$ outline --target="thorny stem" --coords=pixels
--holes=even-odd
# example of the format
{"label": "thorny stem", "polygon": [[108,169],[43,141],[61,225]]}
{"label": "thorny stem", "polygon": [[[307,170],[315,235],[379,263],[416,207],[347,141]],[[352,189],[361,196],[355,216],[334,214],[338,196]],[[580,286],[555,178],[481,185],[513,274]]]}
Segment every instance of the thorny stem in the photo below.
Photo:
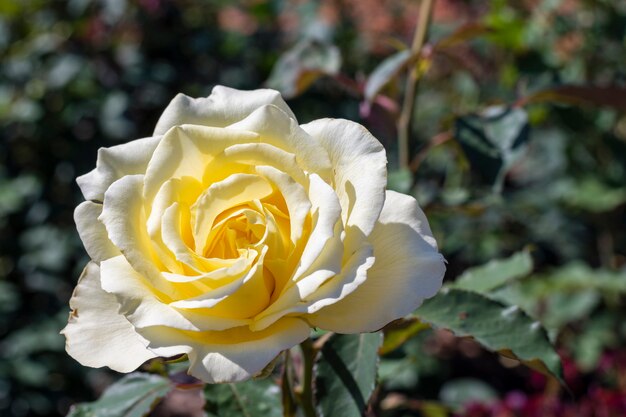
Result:
{"label": "thorny stem", "polygon": [[301,389],[298,395],[303,412],[306,417],[317,417],[317,413],[315,408],[313,394],[313,369],[317,350],[315,349],[311,340],[308,339],[300,344],[303,357],[303,372],[301,385]]}
{"label": "thorny stem", "polygon": [[[407,79],[402,109],[398,122],[398,136],[399,148],[398,152],[400,169],[406,169],[409,167],[409,142],[411,121],[415,106],[415,99],[418,82],[418,73],[415,68],[411,65]],[[418,55],[426,42],[426,38],[432,15],[433,4],[435,0],[422,0],[416,29],[411,48],[412,55]]]}
{"label": "thorny stem", "polygon": [[284,365],[282,379],[281,383],[282,395],[283,413],[284,417],[295,417],[297,413],[297,407],[294,396],[292,376],[292,368],[291,355],[289,350],[285,350],[284,356]]}

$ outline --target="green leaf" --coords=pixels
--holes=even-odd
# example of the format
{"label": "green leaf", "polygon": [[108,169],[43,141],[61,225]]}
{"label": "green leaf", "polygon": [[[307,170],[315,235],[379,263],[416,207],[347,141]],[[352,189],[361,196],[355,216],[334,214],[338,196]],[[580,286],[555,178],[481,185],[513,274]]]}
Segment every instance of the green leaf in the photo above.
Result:
{"label": "green leaf", "polygon": [[540,324],[532,319],[516,306],[508,306],[477,293],[454,289],[450,289],[441,292],[433,298],[426,300],[416,312],[417,316],[422,320],[430,323],[437,327],[448,329],[460,337],[472,337],[487,349],[518,360],[526,365],[547,375],[551,375],[561,380],[562,371],[560,359],[549,341],[546,333]]}
{"label": "green leaf", "polygon": [[410,50],[402,50],[384,59],[374,70],[367,79],[364,90],[365,100],[371,103],[379,92],[393,79],[398,76],[401,71],[408,66],[413,57]]}
{"label": "green leaf", "polygon": [[482,381],[474,378],[458,378],[445,383],[440,390],[439,397],[443,403],[456,410],[462,410],[464,406],[474,403],[488,403],[498,399],[498,394],[493,387]]}
{"label": "green leaf", "polygon": [[544,326],[552,331],[559,331],[564,325],[587,318],[600,302],[619,304],[621,295],[626,294],[626,273],[599,269],[593,269],[581,262],[572,262],[562,267],[541,275],[534,275],[529,278],[498,289],[491,293],[490,298],[509,304],[518,305],[527,312],[541,320]]}
{"label": "green leaf", "polygon": [[378,333],[367,333],[355,335],[343,335],[335,334],[323,345],[317,368],[316,386],[319,412],[321,416],[328,417],[340,416],[345,417],[361,417],[375,387],[377,370],[379,361],[378,350],[382,342],[382,335]]}
{"label": "green leaf", "polygon": [[561,194],[562,200],[570,206],[593,212],[600,213],[610,211],[625,203],[626,201],[626,188],[620,188],[610,187],[594,178],[588,178],[578,182],[569,182],[564,184]]}
{"label": "green leaf", "polygon": [[282,417],[282,411],[281,392],[280,388],[272,378],[253,380],[237,383],[207,385],[205,391],[207,399],[207,409],[215,415],[221,417]]}
{"label": "green leaf", "polygon": [[616,348],[620,347],[619,334],[620,333],[616,332],[617,324],[621,321],[619,317],[606,311],[605,311],[596,316],[591,318],[587,321],[577,337],[570,342],[570,348],[574,355],[578,366],[585,372],[591,372],[597,367],[603,353],[609,348]]}
{"label": "green leaf", "polygon": [[78,404],[72,407],[66,417],[139,417],[146,416],[167,393],[173,388],[173,384],[167,379],[157,375],[142,373],[135,373],[126,376],[108,388],[96,402]]}
{"label": "green leaf", "polygon": [[384,341],[379,350],[380,355],[384,355],[396,349],[409,339],[423,331],[430,328],[429,324],[421,322],[417,318],[413,317],[408,319],[401,319],[396,321],[385,327],[384,332]]}
{"label": "green leaf", "polygon": [[532,258],[528,251],[521,251],[506,259],[498,260],[493,260],[484,265],[466,270],[450,287],[460,289],[484,293],[491,291],[509,282],[526,276],[532,272],[533,264]]}
{"label": "green leaf", "polygon": [[302,93],[317,79],[325,75],[337,75],[341,66],[341,56],[338,48],[331,44],[313,39],[305,39],[294,46],[280,57],[276,63],[266,83],[267,87],[279,90],[285,98],[292,98]]}
{"label": "green leaf", "polygon": [[526,150],[529,134],[528,115],[524,109],[499,106],[491,106],[481,113],[457,118],[455,125],[455,138],[461,145],[468,159],[473,170],[488,183],[494,185],[494,190],[499,192],[502,187],[506,173]]}

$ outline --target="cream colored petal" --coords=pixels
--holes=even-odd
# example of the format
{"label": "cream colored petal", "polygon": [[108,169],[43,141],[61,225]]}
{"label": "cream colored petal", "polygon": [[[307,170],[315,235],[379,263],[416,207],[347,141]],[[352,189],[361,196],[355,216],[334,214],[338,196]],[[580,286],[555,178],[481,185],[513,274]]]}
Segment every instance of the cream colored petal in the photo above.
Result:
{"label": "cream colored petal", "polygon": [[235,328],[221,332],[183,332],[174,330],[170,328],[158,327],[146,330],[145,335],[150,341],[150,348],[157,352],[170,346],[179,346],[175,349],[186,349],[190,360],[190,374],[208,383],[238,382],[251,378],[259,373],[281,352],[303,342],[310,334],[310,328],[305,321],[295,318],[284,318],[262,331],[254,332],[244,327]]}
{"label": "cream colored petal", "polygon": [[158,325],[165,325],[188,330],[199,330],[194,325],[184,318],[181,314],[166,304],[173,300],[159,293],[155,289],[143,276],[133,269],[124,256],[119,256],[100,263],[102,288],[109,293],[114,294],[120,306],[120,312],[137,328]]}
{"label": "cream colored petal", "polygon": [[207,280],[212,281],[220,281],[241,275],[250,269],[252,263],[256,258],[258,252],[254,250],[249,250],[244,257],[222,260],[223,261],[217,268],[213,269],[209,272],[197,275],[190,275],[176,274],[164,272],[162,274],[164,278],[171,282],[184,283]]}
{"label": "cream colored petal", "polygon": [[97,219],[102,212],[102,204],[95,203],[90,201],[85,201],[77,206],[74,212],[74,218],[78,232],[88,254],[93,261],[97,263],[112,257],[120,255],[120,252],[109,239],[107,233],[105,226]]}
{"label": "cream colored petal", "polygon": [[99,148],[96,164],[96,168],[88,173],[77,178],[77,182],[86,200],[102,201],[104,197],[104,193],[113,182],[126,175],[141,174],[145,173],[147,165],[156,147],[161,139],[160,135],[131,141],[127,143],[106,148]]}
{"label": "cream colored petal", "polygon": [[142,194],[144,175],[130,175],[122,178],[111,185],[105,194],[103,209],[99,219],[105,226],[110,239],[132,266],[136,270],[160,290],[167,292],[171,288],[165,280],[161,279],[160,272],[161,263],[160,258],[155,252],[147,232],[145,206]]}
{"label": "cream colored petal", "polygon": [[342,333],[355,333],[376,331],[388,323],[412,312],[427,298],[434,296],[440,288],[445,271],[445,260],[438,251],[426,218],[413,197],[389,191],[380,219],[369,238],[370,243],[374,246],[375,263],[367,273],[367,279],[350,294],[336,302],[321,309],[309,319],[312,324],[321,328]]}
{"label": "cream colored petal", "polygon": [[[367,272],[374,262],[373,252],[370,245],[365,244],[349,258],[340,273],[329,276],[324,276],[330,271],[317,271],[306,277],[303,283],[292,287],[288,290],[269,308],[261,314],[257,316],[250,326],[252,330],[262,330],[282,317],[292,314],[302,314],[313,313],[342,299],[359,287],[367,279]],[[305,298],[303,295],[312,289],[316,290]],[[356,306],[357,309],[370,308],[366,306]],[[303,316],[308,320],[310,315]],[[314,321],[309,323],[315,325]]]}
{"label": "cream colored petal", "polygon": [[254,143],[259,142],[259,137],[256,133],[229,129],[191,125],[181,125],[173,128],[166,132],[156,149],[146,169],[144,195],[147,201],[152,201],[158,191],[165,182],[173,178],[181,178],[187,176],[201,180],[208,165],[228,147],[235,144]]}
{"label": "cream colored petal", "polygon": [[259,200],[271,194],[273,190],[270,184],[262,177],[258,175],[244,174],[234,174],[221,181],[213,184],[207,189],[202,194],[191,208],[191,222],[193,226],[193,232],[196,250],[197,253],[204,254],[209,243],[207,239],[210,233],[216,219],[223,211],[254,200]]}
{"label": "cream colored petal", "polygon": [[[247,325],[250,321],[246,320],[226,318],[224,319],[188,310],[187,311],[175,308],[169,305],[173,300],[158,292],[139,274],[133,269],[123,256],[117,256],[101,263],[101,274],[102,286],[104,290],[115,295],[120,305],[120,311],[132,324],[139,334],[144,334],[144,329],[155,326],[164,326],[179,330],[192,331],[221,330],[237,326]],[[153,351],[157,354],[167,356],[159,351]]]}
{"label": "cream colored petal", "polygon": [[334,172],[334,186],[340,201],[343,212],[342,216],[348,234],[346,244],[347,256],[360,246],[360,241],[371,233],[382,209],[384,202],[387,179],[385,150],[379,141],[373,136],[361,125],[347,120],[337,119],[320,119],[301,126],[302,128],[318,141],[328,152]]}
{"label": "cream colored petal", "polygon": [[[223,314],[216,313],[219,315],[243,318],[247,318],[250,314],[246,312],[250,309],[257,310],[260,304],[265,304],[264,300],[269,299],[263,277],[263,263],[262,265],[263,253],[260,258],[245,274],[234,276],[232,281],[213,289],[209,289],[196,296],[172,302],[170,305],[174,307],[188,309],[194,309],[201,308],[206,309],[207,313],[212,315],[216,314],[211,308],[217,306],[219,310],[223,310]],[[225,304],[230,304],[225,308],[221,307]],[[235,305],[229,306],[235,301]]]}
{"label": "cream colored petal", "polygon": [[100,267],[91,261],[85,268],[70,300],[71,311],[68,324],[61,332],[66,338],[66,349],[69,354],[83,365],[93,367],[99,367],[106,366],[118,372],[129,372],[134,370],[146,361],[157,356],[146,348],[148,342],[136,332],[126,318],[118,313],[119,305],[114,296],[104,291],[101,286],[100,275]]}
{"label": "cream colored petal", "polygon": [[227,127],[227,129],[233,129],[257,132],[261,137],[261,142],[269,144],[296,155],[298,164],[307,171],[316,173],[326,181],[331,181],[332,169],[327,151],[318,141],[314,140],[298,125],[296,121],[283,111],[274,105],[267,105],[257,109],[244,119]]}
{"label": "cream colored petal", "polygon": [[309,196],[312,206],[313,218],[313,228],[302,254],[298,265],[290,280],[276,299],[268,308],[255,317],[254,329],[262,329],[289,313],[306,311],[311,302],[310,297],[316,297],[316,292],[322,285],[329,286],[328,280],[334,281],[339,280],[343,283],[343,278],[336,276],[342,272],[343,245],[341,239],[342,234],[341,209],[334,191],[318,176],[313,173],[310,177]]}
{"label": "cream colored petal", "polygon": [[290,240],[294,243],[298,242],[303,235],[303,230],[305,221],[310,212],[312,207],[304,187],[296,182],[295,180],[285,173],[271,166],[256,166],[256,172],[264,177],[277,188],[284,199],[289,213],[290,231]]}
{"label": "cream colored petal", "polygon": [[238,163],[253,166],[265,165],[273,167],[287,174],[297,182],[303,185],[308,183],[307,177],[302,168],[298,165],[296,156],[277,147],[264,143],[248,143],[246,144],[239,144],[231,146],[224,150],[224,155],[219,157],[226,163]]}
{"label": "cream colored petal", "polygon": [[179,262],[183,263],[198,274],[211,271],[212,267],[211,263],[206,261],[203,257],[195,253],[193,249],[184,241],[181,235],[181,229],[185,220],[189,222],[190,217],[189,210],[185,207],[186,211],[181,211],[181,207],[177,202],[168,207],[162,215],[161,237],[164,244]]}
{"label": "cream colored petal", "polygon": [[342,255],[341,249],[332,251],[324,250],[328,241],[341,239],[341,230],[336,227],[341,222],[341,207],[334,190],[319,177],[315,173],[308,176],[310,181],[308,192],[314,218],[313,223],[313,228],[300,259],[300,262],[292,278],[293,280],[297,280],[304,274],[311,270],[311,266],[315,264],[317,270],[325,264],[325,268],[339,272]]}
{"label": "cream colored petal", "polygon": [[192,98],[179,93],[170,103],[163,113],[158,122],[154,134],[163,134],[174,126],[185,124],[193,124],[217,127],[224,127],[243,119],[256,109],[264,105],[271,104],[277,106],[291,118],[296,119],[292,112],[277,91],[268,89],[261,89],[249,91],[243,91],[221,86],[214,86],[211,95],[205,98]]}

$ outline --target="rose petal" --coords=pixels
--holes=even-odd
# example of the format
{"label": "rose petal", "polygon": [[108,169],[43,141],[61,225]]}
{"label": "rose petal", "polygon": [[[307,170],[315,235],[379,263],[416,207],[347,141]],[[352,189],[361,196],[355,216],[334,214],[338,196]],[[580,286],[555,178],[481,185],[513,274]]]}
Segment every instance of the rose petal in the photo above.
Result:
{"label": "rose petal", "polygon": [[308,338],[310,334],[310,327],[305,321],[295,318],[284,318],[262,331],[254,332],[245,327],[239,327],[220,332],[186,332],[164,327],[157,327],[146,329],[145,335],[150,341],[150,348],[159,354],[161,347],[166,349],[170,346],[175,345],[187,351],[190,361],[190,374],[208,383],[237,382],[245,380],[258,374],[282,351],[291,348]]}
{"label": "rose petal", "polygon": [[371,233],[382,209],[385,197],[386,177],[386,156],[384,148],[378,140],[373,136],[361,125],[347,120],[337,119],[320,119],[301,126],[307,132],[321,144],[327,151],[333,167],[334,177],[334,188],[341,204],[343,221],[346,226],[346,256],[351,255],[360,245],[360,241]]}
{"label": "rose petal", "polygon": [[241,120],[260,107],[267,104],[273,104],[295,120],[296,118],[282,98],[278,91],[267,89],[261,89],[250,91],[243,91],[215,85],[210,96],[206,98],[192,98],[182,94],[178,94],[165,109],[158,122],[155,129],[155,135],[163,134],[172,127],[185,124],[193,124],[218,127],[223,127]]}
{"label": "rose petal", "polygon": [[[194,125],[181,125],[173,128],[166,132],[153,154],[145,171],[145,179],[144,196],[148,202],[152,201],[157,192],[165,182],[174,178],[180,178],[188,176],[201,181],[205,172],[216,158],[220,157],[226,147],[236,144],[258,143],[259,139],[258,133]],[[225,176],[231,173],[226,171]]]}
{"label": "rose petal", "polygon": [[293,178],[281,171],[271,166],[257,166],[255,171],[264,177],[277,188],[284,199],[289,213],[290,233],[290,239],[294,244],[298,242],[303,234],[304,223],[311,210],[311,204],[303,186],[297,183]]}
{"label": "rose petal", "polygon": [[211,184],[202,194],[191,208],[191,222],[193,225],[193,232],[196,250],[197,253],[204,254],[209,243],[207,239],[213,226],[215,220],[219,214],[228,209],[256,199],[259,200],[271,194],[273,190],[270,184],[261,176],[249,174],[233,174],[222,181]]}
{"label": "rose petal", "polygon": [[445,270],[445,260],[438,251],[426,218],[413,197],[389,191],[379,220],[368,241],[374,246],[375,263],[367,273],[367,279],[351,293],[339,301],[320,310],[310,318],[310,323],[321,328],[341,333],[355,333],[376,331],[388,323],[412,312],[427,298],[434,296],[441,286]]}
{"label": "rose petal", "polygon": [[77,182],[86,200],[102,201],[104,197],[104,193],[113,182],[126,175],[141,174],[145,173],[148,162],[161,139],[161,135],[152,137],[135,140],[127,143],[106,148],[99,148],[96,164],[96,168],[88,173],[77,178]]}
{"label": "rose petal", "polygon": [[[324,275],[331,271],[316,271],[290,288],[282,294],[280,298],[265,311],[256,317],[250,328],[254,330],[262,330],[284,316],[298,313],[302,314],[313,313],[326,306],[332,304],[345,297],[365,281],[367,271],[374,262],[371,245],[365,244],[350,257],[339,274]],[[302,296],[313,289],[317,290],[306,297]],[[361,306],[353,306],[357,311],[361,311]]]}
{"label": "rose petal", "polygon": [[99,219],[105,226],[111,241],[124,255],[133,268],[148,279],[160,290],[166,292],[171,291],[171,286],[160,277],[160,268],[162,264],[159,256],[154,253],[154,249],[147,232],[144,200],[142,196],[144,176],[140,175],[130,175],[122,178],[111,185],[105,194],[103,209]]}
{"label": "rose petal", "polygon": [[298,165],[296,156],[293,154],[271,145],[263,143],[249,143],[247,144],[239,144],[231,146],[224,150],[224,154],[220,157],[223,163],[228,164],[238,163],[239,164],[245,164],[254,167],[261,165],[271,166],[287,174],[299,184],[304,185],[308,183],[307,177],[302,168]]}
{"label": "rose petal", "polygon": [[116,248],[110,240],[105,227],[98,219],[102,211],[103,205],[89,201],[85,201],[76,207],[74,214],[74,218],[79,235],[85,247],[86,252],[93,261],[97,263],[112,257],[120,255],[119,249]]}
{"label": "rose petal", "polygon": [[341,268],[342,248],[333,246],[333,250],[329,251],[325,249],[327,242],[331,240],[341,241],[341,230],[336,227],[340,223],[341,207],[333,189],[316,174],[310,174],[308,194],[312,206],[311,210],[314,217],[312,231],[300,259],[298,267],[291,280],[297,280],[304,274],[310,271],[324,269],[338,272]]}
{"label": "rose petal", "polygon": [[[136,272],[122,255],[102,262],[101,267],[101,274],[102,286],[104,290],[115,295],[120,305],[120,311],[132,324],[138,333],[143,335],[145,328],[156,326],[166,326],[174,329],[195,331],[216,330],[222,330],[237,326],[247,325],[251,320],[217,317],[188,310],[174,308],[168,304],[175,300],[171,297],[183,298],[189,294],[171,292],[166,296],[157,292],[146,279]],[[235,292],[236,286],[230,290]]]}
{"label": "rose petal", "polygon": [[331,163],[327,151],[319,142],[314,140],[298,125],[296,121],[282,110],[273,105],[267,105],[257,109],[244,119],[226,127],[230,129],[252,131],[261,135],[261,143],[267,143],[291,153],[295,154],[298,164],[307,171],[314,172],[327,181],[331,181]]}
{"label": "rose petal", "polygon": [[68,324],[61,332],[66,338],[66,349],[69,354],[83,365],[93,367],[99,367],[106,366],[118,372],[129,372],[134,370],[146,361],[157,356],[146,348],[148,342],[136,332],[133,327],[124,316],[118,313],[119,305],[113,295],[107,293],[101,288],[100,275],[100,269],[97,264],[90,262],[85,268],[70,300],[71,311]]}
{"label": "rose petal", "polygon": [[289,312],[295,312],[290,308],[297,305],[300,310],[303,301],[329,279],[339,273],[342,268],[343,247],[341,240],[342,235],[341,210],[338,199],[331,187],[315,174],[310,174],[309,197],[312,206],[313,220],[313,229],[299,258],[296,269],[280,289],[280,281],[276,291],[280,291],[272,304],[255,318],[255,329],[264,328]]}

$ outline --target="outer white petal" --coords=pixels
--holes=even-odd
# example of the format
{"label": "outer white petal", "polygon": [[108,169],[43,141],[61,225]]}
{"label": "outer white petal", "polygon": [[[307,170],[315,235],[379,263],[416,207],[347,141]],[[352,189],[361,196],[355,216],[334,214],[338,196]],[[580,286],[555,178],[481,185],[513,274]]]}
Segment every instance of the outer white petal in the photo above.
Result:
{"label": "outer white petal", "polygon": [[424,299],[434,296],[440,288],[445,271],[445,260],[438,251],[426,218],[413,197],[389,191],[379,221],[368,239],[374,248],[375,263],[367,273],[367,279],[350,294],[336,303],[323,308],[311,316],[310,323],[324,329],[342,333],[354,333],[376,331],[391,321],[409,314],[421,304]]}
{"label": "outer white petal", "polygon": [[147,165],[157,145],[161,139],[160,135],[136,140],[123,144],[106,148],[100,148],[97,157],[96,168],[88,173],[77,178],[77,182],[86,200],[91,200],[102,201],[104,197],[105,192],[111,184],[123,176],[135,174],[141,174],[145,173]]}
{"label": "outer white petal", "polygon": [[175,346],[179,349],[186,349],[190,360],[190,374],[208,383],[240,382],[260,373],[281,351],[291,348],[310,336],[310,326],[304,321],[297,318],[284,318],[262,331],[256,332],[251,331],[245,327],[234,328],[223,332],[181,332],[170,328],[158,327],[147,329],[144,334],[150,341],[150,348],[157,352],[163,347]]}
{"label": "outer white petal", "polygon": [[215,85],[210,96],[206,98],[192,98],[179,93],[170,103],[160,118],[155,129],[155,135],[163,134],[173,126],[185,124],[193,124],[218,127],[223,127],[243,119],[256,109],[264,105],[272,104],[278,107],[295,120],[295,117],[280,95],[278,91],[267,89],[261,89],[249,91],[243,91]]}
{"label": "outer white petal", "polygon": [[74,218],[78,232],[88,254],[93,261],[97,263],[115,256],[120,255],[120,252],[109,239],[107,233],[105,226],[98,220],[103,208],[102,204],[95,203],[90,201],[85,201],[76,207],[74,214]]}
{"label": "outer white petal", "polygon": [[334,186],[342,207],[342,216],[348,235],[346,245],[347,251],[346,255],[353,253],[360,245],[360,240],[372,231],[384,204],[386,182],[386,155],[383,145],[361,125],[347,120],[339,119],[320,119],[301,126],[307,132],[314,138],[327,150],[333,168],[334,178]]}
{"label": "outer white petal", "polygon": [[85,268],[70,300],[71,311],[68,324],[61,332],[66,338],[66,351],[84,366],[99,367],[106,366],[118,372],[129,372],[134,370],[146,361],[157,356],[146,348],[148,342],[136,332],[126,318],[118,313],[119,305],[113,295],[106,292],[101,288],[100,275],[100,267],[91,261]]}

